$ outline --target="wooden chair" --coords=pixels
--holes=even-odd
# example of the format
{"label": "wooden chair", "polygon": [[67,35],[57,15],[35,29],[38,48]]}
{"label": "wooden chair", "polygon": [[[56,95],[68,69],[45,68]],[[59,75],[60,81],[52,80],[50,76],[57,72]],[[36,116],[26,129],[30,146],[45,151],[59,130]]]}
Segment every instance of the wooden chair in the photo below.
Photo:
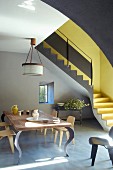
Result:
{"label": "wooden chair", "polygon": [[11,125],[5,122],[0,122],[0,127],[5,127],[5,130],[0,130],[0,139],[2,139],[4,137],[8,137],[11,149],[12,153],[14,153],[14,146],[13,139],[13,135],[15,135],[15,132],[14,131],[9,129],[9,125]]}
{"label": "wooden chair", "polygon": [[[54,108],[51,114],[52,117],[57,117],[57,113],[58,114],[56,110]],[[44,131],[44,136],[46,136],[47,130],[47,128],[45,128]],[[53,134],[53,128],[50,128],[52,132]]]}
{"label": "wooden chair", "polygon": [[[68,130],[64,127],[57,127],[59,128],[54,128],[55,132],[54,143],[56,143],[57,135],[58,137],[58,131],[60,134],[59,147],[60,147],[62,143],[63,133],[64,132],[66,132],[67,141],[69,137],[69,133]],[[68,116],[67,121],[67,122],[71,123],[71,128],[75,129],[74,128],[75,117],[71,116]],[[75,143],[74,139],[72,140],[73,144]]]}

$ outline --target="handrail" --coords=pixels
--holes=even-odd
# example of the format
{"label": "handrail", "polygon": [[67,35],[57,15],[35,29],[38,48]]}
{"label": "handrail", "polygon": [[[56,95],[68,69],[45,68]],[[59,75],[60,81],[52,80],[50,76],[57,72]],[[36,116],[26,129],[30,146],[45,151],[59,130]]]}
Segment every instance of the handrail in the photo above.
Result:
{"label": "handrail", "polygon": [[69,41],[77,48],[90,59],[91,63],[91,86],[92,84],[93,73],[92,66],[92,59],[82,50],[74,43],[68,38],[67,39],[66,35],[64,35],[61,31],[57,29],[57,31],[61,33],[67,40],[67,67],[69,64],[69,54],[68,56],[69,52],[68,46],[70,44],[68,43]]}
{"label": "handrail", "polygon": [[84,54],[92,61],[92,59],[82,50],[74,43],[68,38],[67,39],[66,35],[64,35],[61,31],[57,29],[57,31],[61,33],[67,40],[68,41],[69,41],[75,46]]}

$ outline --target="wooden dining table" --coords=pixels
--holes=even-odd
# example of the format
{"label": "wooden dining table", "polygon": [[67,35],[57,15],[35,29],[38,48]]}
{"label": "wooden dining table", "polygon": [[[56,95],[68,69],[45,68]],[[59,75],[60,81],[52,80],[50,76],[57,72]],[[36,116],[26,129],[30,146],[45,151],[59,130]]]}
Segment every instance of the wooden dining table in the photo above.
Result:
{"label": "wooden dining table", "polygon": [[39,119],[37,120],[33,120],[31,115],[20,115],[22,116],[12,114],[12,113],[5,111],[4,111],[1,117],[1,119],[4,123],[6,117],[7,119],[14,128],[16,132],[15,143],[14,141],[15,146],[18,151],[18,163],[17,163],[18,165],[22,157],[22,151],[19,145],[19,140],[20,134],[24,131],[32,131],[47,128],[48,128],[65,127],[69,132],[69,138],[66,142],[64,146],[64,151],[67,157],[69,156],[67,152],[67,145],[71,142],[74,137],[74,132],[72,128],[71,129],[71,124],[65,121],[61,120],[58,117],[58,121],[55,120],[57,119],[53,117],[49,114],[42,112],[44,111],[39,111]]}

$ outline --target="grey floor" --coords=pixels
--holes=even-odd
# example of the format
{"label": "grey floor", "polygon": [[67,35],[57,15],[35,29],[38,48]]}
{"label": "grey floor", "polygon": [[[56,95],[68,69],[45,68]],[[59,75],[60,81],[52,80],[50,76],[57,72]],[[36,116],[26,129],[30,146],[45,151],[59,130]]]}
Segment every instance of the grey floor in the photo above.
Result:
{"label": "grey floor", "polygon": [[88,141],[89,137],[94,136],[98,136],[105,137],[107,136],[107,132],[103,131],[103,130],[100,126],[96,120],[84,120],[82,126],[79,125],[79,121],[75,123],[75,145],[71,144],[69,144],[67,150],[68,150],[69,158],[65,157],[65,154],[63,148],[66,139],[65,134],[63,140],[62,147],[58,148],[58,143],[59,137],[56,144],[53,143],[54,137],[55,136],[51,134],[51,131],[47,131],[47,135],[45,138],[44,135],[40,131],[36,132],[35,131],[27,132],[23,132],[20,137],[19,142],[23,152],[22,158],[20,164],[21,165],[16,165],[18,156],[18,153],[16,149],[14,154],[12,154],[9,145],[8,140],[7,138],[3,138],[0,142],[0,170],[26,170],[24,169],[33,170],[37,169],[40,170],[100,170],[113,169],[111,162],[109,159],[108,153],[106,149],[105,148],[101,146],[99,147],[96,159],[95,164],[92,168],[91,165],[91,159],[88,158],[90,158],[91,146]]}

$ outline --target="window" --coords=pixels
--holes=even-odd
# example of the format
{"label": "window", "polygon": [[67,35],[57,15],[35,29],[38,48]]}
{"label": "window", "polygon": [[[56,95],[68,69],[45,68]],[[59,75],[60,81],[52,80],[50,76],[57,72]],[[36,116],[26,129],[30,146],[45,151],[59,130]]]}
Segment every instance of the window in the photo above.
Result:
{"label": "window", "polygon": [[43,103],[54,104],[54,82],[50,83],[47,84],[45,83],[43,84],[44,83],[40,83],[39,88],[39,103]]}
{"label": "window", "polygon": [[39,88],[39,102],[42,103],[47,103],[48,102],[47,98],[48,100],[48,86],[46,85],[40,85]]}

